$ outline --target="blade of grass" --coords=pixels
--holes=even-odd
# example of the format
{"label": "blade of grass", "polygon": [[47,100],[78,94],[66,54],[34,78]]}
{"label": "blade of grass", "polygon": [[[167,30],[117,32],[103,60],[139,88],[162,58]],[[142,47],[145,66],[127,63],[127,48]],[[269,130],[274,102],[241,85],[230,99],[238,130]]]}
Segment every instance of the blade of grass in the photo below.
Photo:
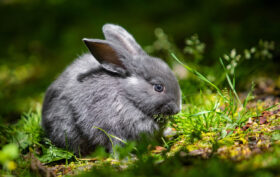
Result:
{"label": "blade of grass", "polygon": [[116,139],[124,143],[125,144],[127,144],[125,141],[113,135],[106,132],[106,131],[99,127],[93,126],[93,128],[95,128],[103,132],[109,139],[110,143],[111,143],[114,156],[116,155],[114,145],[112,140],[111,137]]}
{"label": "blade of grass", "polygon": [[195,114],[190,115],[187,117],[193,117],[206,114],[214,111],[202,111],[200,112],[199,112]]}
{"label": "blade of grass", "polygon": [[114,156],[115,156],[115,151],[113,142],[110,136],[106,131],[99,127],[93,126],[93,128],[95,128],[103,132],[109,139],[110,143],[111,143]]}
{"label": "blade of grass", "polygon": [[253,90],[255,86],[255,85],[253,82],[250,90],[246,97],[246,98],[243,104],[243,107],[246,107],[251,95],[252,95]]}
{"label": "blade of grass", "polygon": [[204,76],[197,71],[186,65],[178,59],[174,53],[171,53],[171,56],[179,63],[184,67],[190,72],[194,74],[200,79],[207,83],[215,89],[216,89],[216,90],[221,97],[223,97],[223,99],[227,100],[227,99],[222,93],[220,89],[214,84],[210,81]]}
{"label": "blade of grass", "polygon": [[229,85],[235,96],[238,101],[239,104],[242,105],[242,102],[241,102],[237,93],[235,89],[235,86],[234,88],[235,83],[235,79],[234,82],[234,84],[233,86],[233,83],[232,83],[230,78],[225,67],[223,62],[221,58],[219,58],[221,64],[226,73],[226,77]]}
{"label": "blade of grass", "polygon": [[271,106],[263,110],[262,112],[265,111],[267,111],[274,108],[274,107],[278,107],[276,106],[280,105],[280,103],[277,104],[272,106]]}

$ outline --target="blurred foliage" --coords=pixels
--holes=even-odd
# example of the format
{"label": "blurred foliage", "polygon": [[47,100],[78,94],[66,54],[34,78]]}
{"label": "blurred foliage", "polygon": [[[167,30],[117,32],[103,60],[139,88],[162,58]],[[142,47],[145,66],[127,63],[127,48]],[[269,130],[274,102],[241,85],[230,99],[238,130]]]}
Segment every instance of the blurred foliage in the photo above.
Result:
{"label": "blurred foliage", "polygon": [[205,43],[201,43],[197,34],[192,35],[189,39],[186,39],[185,44],[186,42],[186,47],[184,48],[184,52],[191,55],[191,56],[195,56],[193,57],[195,61],[193,62],[197,63],[201,60],[203,59],[203,55],[205,48]]}
{"label": "blurred foliage", "polygon": [[16,160],[14,159],[18,158],[19,154],[18,146],[15,144],[9,144],[5,145],[2,149],[1,151],[0,149],[0,164],[3,165],[3,169],[8,170],[12,170],[16,169],[16,163],[12,160]]}

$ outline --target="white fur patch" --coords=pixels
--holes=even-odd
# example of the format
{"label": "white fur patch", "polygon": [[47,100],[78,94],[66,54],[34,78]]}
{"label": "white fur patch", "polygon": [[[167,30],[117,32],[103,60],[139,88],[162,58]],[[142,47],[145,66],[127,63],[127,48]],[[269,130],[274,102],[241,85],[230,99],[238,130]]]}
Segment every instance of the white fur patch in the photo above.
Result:
{"label": "white fur patch", "polygon": [[180,92],[180,104],[179,102],[180,107],[179,108],[181,112],[182,109],[182,98],[181,89]]}
{"label": "white fur patch", "polygon": [[139,83],[139,79],[137,77],[133,76],[132,76],[128,78],[128,83],[129,83],[133,85],[137,85]]}
{"label": "white fur patch", "polygon": [[179,108],[181,112],[182,109],[182,99],[180,99],[180,107]]}
{"label": "white fur patch", "polygon": [[166,137],[172,136],[176,135],[177,132],[170,127],[166,127],[163,132],[163,136]]}
{"label": "white fur patch", "polygon": [[119,112],[123,109],[124,105],[120,102],[118,102],[118,105],[117,103],[116,108],[117,112]]}

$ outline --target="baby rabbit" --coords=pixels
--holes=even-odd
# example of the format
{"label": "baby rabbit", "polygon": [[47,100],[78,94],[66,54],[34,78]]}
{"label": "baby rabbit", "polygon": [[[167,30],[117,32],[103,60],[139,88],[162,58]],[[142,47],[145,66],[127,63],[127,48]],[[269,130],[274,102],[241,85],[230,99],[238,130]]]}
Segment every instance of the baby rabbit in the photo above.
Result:
{"label": "baby rabbit", "polygon": [[[96,146],[104,146],[108,151],[112,151],[112,145],[107,135],[102,130],[124,140],[137,140],[141,134],[152,135],[159,130],[160,125],[155,119],[156,115],[172,115],[180,112],[180,90],[178,82],[167,64],[160,59],[149,56],[126,30],[119,26],[111,24],[107,24],[103,26],[103,30],[106,40],[94,39],[83,39],[91,54],[84,54],[74,61],[48,88],[45,95],[42,112],[42,126],[52,143],[60,147],[67,148],[78,154],[86,155],[93,151]],[[112,138],[114,144],[121,144],[119,140]]]}

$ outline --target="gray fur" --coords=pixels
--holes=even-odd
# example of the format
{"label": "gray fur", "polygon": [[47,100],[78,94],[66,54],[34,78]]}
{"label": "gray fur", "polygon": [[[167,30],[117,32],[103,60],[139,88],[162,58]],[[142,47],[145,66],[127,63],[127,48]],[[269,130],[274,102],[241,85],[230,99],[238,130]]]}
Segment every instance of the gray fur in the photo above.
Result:
{"label": "gray fur", "polygon": [[140,54],[144,55],[146,54],[135,40],[132,35],[128,33],[125,29],[117,25],[109,24],[105,24],[102,29],[106,40],[114,42],[115,44],[123,46],[127,51],[134,55],[138,55]]}
{"label": "gray fur", "polygon": [[[107,40],[84,39],[85,42],[92,54],[84,54],[73,62],[48,88],[44,99],[42,115],[42,125],[47,135],[55,145],[65,148],[84,155],[92,152],[97,145],[103,146],[109,151],[113,150],[108,137],[101,131],[93,127],[100,127],[107,132],[124,140],[137,140],[141,134],[153,135],[161,127],[153,118],[154,115],[162,114],[169,115],[178,113],[180,108],[180,89],[177,81],[174,75],[167,65],[160,59],[148,56],[141,48],[130,34],[120,26],[107,24],[102,28]],[[153,88],[153,84],[163,84],[165,88],[164,92],[156,92]],[[121,143],[117,140],[113,139],[115,143]]]}

